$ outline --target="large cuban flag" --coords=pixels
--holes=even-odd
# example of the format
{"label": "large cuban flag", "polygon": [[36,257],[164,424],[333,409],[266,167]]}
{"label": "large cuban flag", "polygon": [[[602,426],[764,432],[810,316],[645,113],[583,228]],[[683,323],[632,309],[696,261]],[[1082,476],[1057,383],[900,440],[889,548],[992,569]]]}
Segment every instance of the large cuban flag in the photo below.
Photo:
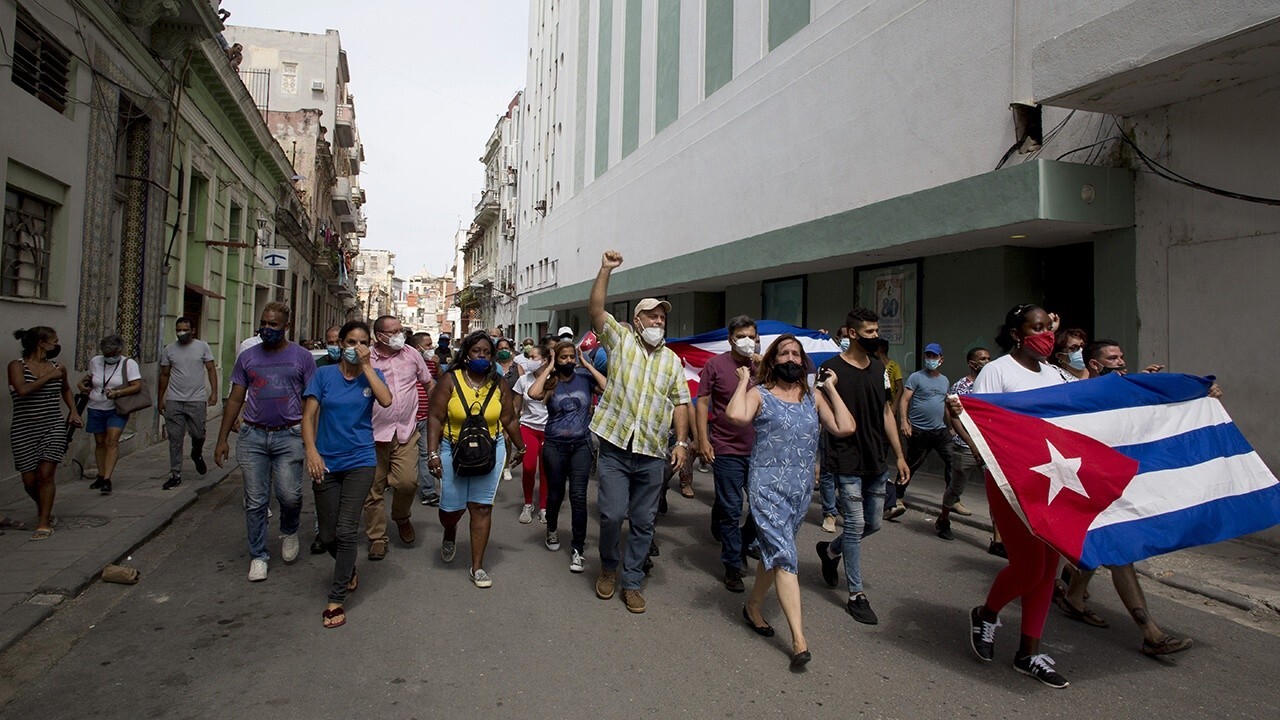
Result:
{"label": "large cuban flag", "polygon": [[[671,339],[666,342],[667,347],[674,351],[682,360],[692,395],[696,398],[699,375],[702,368],[709,359],[730,350],[727,328],[720,328],[716,330],[685,338]],[[756,327],[760,340],[759,350],[761,354],[782,334],[793,334],[799,339],[806,353],[816,367],[840,352],[839,346],[827,335],[816,330],[807,329],[772,320],[759,320]]]}
{"label": "large cuban flag", "polygon": [[965,411],[961,417],[996,483],[1031,530],[1082,569],[1126,564],[1170,551],[1234,538],[1280,524],[1280,484],[1254,451],[1217,399],[1207,397],[1210,379],[1178,374],[1115,375],[1019,393],[960,396]]}

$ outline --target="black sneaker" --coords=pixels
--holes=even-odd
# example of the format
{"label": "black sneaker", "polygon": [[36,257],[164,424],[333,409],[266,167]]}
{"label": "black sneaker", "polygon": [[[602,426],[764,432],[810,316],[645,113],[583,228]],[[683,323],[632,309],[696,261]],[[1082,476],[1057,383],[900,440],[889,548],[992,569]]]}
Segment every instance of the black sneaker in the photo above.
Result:
{"label": "black sneaker", "polygon": [[181,484],[182,481],[180,476],[172,476],[162,485],[162,489],[167,490],[174,488]]}
{"label": "black sneaker", "polygon": [[199,475],[205,475],[207,472],[207,464],[201,453],[192,451],[191,458]]}
{"label": "black sneaker", "polygon": [[432,494],[434,495],[426,495],[422,497],[421,504],[427,506],[438,507],[440,502],[440,496]]}
{"label": "black sneaker", "polygon": [[989,545],[987,552],[991,555],[1006,559],[1008,558],[1007,552],[1004,544],[993,540]]}
{"label": "black sneaker", "polygon": [[1013,666],[1020,673],[1033,677],[1049,687],[1056,689],[1062,689],[1069,686],[1069,682],[1053,669],[1054,661],[1045,653],[1020,657],[1015,656]]}
{"label": "black sneaker", "polygon": [[98,476],[89,486],[89,490],[100,490],[104,482],[104,478]]}
{"label": "black sneaker", "polygon": [[326,553],[326,547],[318,535],[313,541],[309,548],[310,554],[315,555]]}
{"label": "black sneaker", "polygon": [[940,538],[946,540],[954,540],[954,535],[952,531],[950,522],[945,522],[939,521],[935,523],[936,535]]}
{"label": "black sneaker", "polygon": [[838,569],[840,558],[830,558],[828,555],[828,549],[831,543],[827,541],[819,541],[816,546],[817,553],[821,562],[821,571],[823,580],[826,585],[831,588],[836,588],[838,581]]}
{"label": "black sneaker", "polygon": [[878,624],[878,617],[871,608],[869,602],[864,594],[860,593],[849,599],[846,605],[846,611],[857,621],[864,624],[873,625]]}
{"label": "black sneaker", "polygon": [[732,567],[726,567],[724,579],[724,584],[727,590],[738,593],[745,591],[742,572],[738,568]]}
{"label": "black sneaker", "polygon": [[654,566],[654,562],[650,557],[646,557],[642,564],[642,571],[646,577],[649,575]]}
{"label": "black sneaker", "polygon": [[655,539],[651,543],[648,553],[648,557],[655,557],[660,556],[660,550]]}
{"label": "black sneaker", "polygon": [[971,610],[970,616],[971,628],[971,647],[978,658],[986,662],[991,662],[994,655],[994,639],[995,631],[1001,624],[998,619],[994,622],[987,622],[981,619],[979,606]]}

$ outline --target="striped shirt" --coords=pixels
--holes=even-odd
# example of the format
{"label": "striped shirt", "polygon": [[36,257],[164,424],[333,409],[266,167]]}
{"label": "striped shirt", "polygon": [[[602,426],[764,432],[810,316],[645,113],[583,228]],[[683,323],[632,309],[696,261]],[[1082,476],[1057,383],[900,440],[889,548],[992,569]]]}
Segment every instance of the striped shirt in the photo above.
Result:
{"label": "striped shirt", "polygon": [[604,440],[642,455],[665,458],[667,454],[667,437],[675,406],[690,403],[690,396],[682,362],[672,350],[663,346],[649,354],[634,330],[621,324],[607,314],[600,339],[609,356],[609,380],[591,423],[591,430]]}

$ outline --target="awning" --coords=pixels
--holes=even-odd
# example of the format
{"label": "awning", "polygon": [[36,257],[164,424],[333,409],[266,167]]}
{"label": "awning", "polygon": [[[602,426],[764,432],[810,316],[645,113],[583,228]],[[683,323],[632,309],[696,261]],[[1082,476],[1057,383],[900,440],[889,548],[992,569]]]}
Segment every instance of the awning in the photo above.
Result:
{"label": "awning", "polygon": [[217,293],[197,285],[190,283],[186,283],[185,286],[186,291],[199,293],[199,294],[212,299],[225,300],[225,297]]}

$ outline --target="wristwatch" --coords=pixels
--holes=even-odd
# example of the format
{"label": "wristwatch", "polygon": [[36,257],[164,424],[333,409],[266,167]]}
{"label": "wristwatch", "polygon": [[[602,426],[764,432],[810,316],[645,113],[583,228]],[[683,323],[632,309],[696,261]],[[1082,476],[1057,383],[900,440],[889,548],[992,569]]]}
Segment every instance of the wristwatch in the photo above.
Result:
{"label": "wristwatch", "polygon": [[686,441],[678,441],[673,445],[676,447],[686,448],[686,449],[690,447],[690,443]]}
{"label": "wristwatch", "polygon": [[437,451],[432,451],[428,453],[428,460],[436,459],[440,459],[440,453]]}

